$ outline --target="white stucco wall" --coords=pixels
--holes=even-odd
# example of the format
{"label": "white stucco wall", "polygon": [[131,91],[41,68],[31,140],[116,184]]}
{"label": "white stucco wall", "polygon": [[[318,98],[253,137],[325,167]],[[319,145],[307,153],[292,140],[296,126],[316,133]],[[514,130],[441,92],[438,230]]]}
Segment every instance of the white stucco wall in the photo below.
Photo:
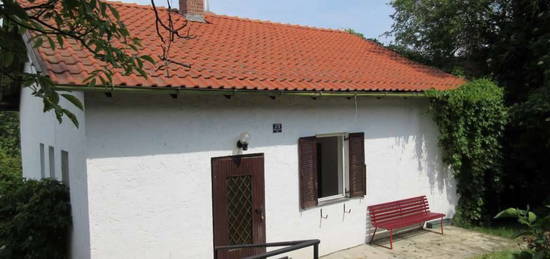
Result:
{"label": "white stucco wall", "polygon": [[[365,243],[369,229],[366,210],[367,205],[419,195],[427,195],[433,211],[442,212],[451,217],[457,200],[454,181],[441,164],[437,144],[437,131],[428,112],[426,100],[393,98],[358,98],[357,111],[353,99],[331,98],[282,97],[275,100],[264,97],[238,96],[228,99],[221,96],[185,97],[175,100],[167,96],[123,95],[115,93],[111,99],[99,94],[86,94],[86,135],[91,257],[96,258],[211,258],[213,247],[211,171],[210,158],[235,154],[235,143],[240,133],[247,131],[251,136],[248,153],[265,153],[265,182],[266,230],[268,242],[317,238],[321,239],[320,253],[324,254]],[[367,198],[346,200],[346,207],[352,210],[350,214],[343,214],[343,202],[303,211],[299,210],[297,141],[299,137],[335,132],[365,132],[365,152],[367,168]],[[311,248],[292,254],[293,258],[311,258]],[[283,123],[283,133],[272,133],[272,123]],[[320,219],[320,208],[329,218]]]}
{"label": "white stucco wall", "polygon": [[[20,114],[21,147],[23,174],[26,178],[41,179],[40,144],[44,144],[45,176],[49,178],[50,172],[48,147],[54,147],[55,178],[61,181],[61,150],[67,151],[69,155],[69,173],[70,195],[72,205],[73,225],[72,234],[71,253],[73,258],[89,258],[89,230],[88,223],[86,163],[85,140],[85,130],[86,126],[84,111],[80,110],[64,99],[59,102],[63,107],[71,111],[77,116],[80,125],[77,129],[66,116],[61,124],[57,120],[52,112],[44,113],[42,99],[33,96],[31,88],[23,88],[21,93]],[[72,92],[73,95],[84,101],[83,92]],[[32,69],[28,65],[27,70]]]}

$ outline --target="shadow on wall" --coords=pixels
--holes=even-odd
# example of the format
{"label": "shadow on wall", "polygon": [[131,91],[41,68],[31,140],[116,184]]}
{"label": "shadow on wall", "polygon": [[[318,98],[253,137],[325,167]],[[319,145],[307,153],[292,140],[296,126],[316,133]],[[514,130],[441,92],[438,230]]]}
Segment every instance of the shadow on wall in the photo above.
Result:
{"label": "shadow on wall", "polygon": [[[412,153],[407,151],[407,148],[414,147],[414,160],[416,163],[418,174],[426,174],[428,178],[430,189],[430,193],[422,193],[427,196],[432,210],[438,212],[444,213],[450,218],[455,212],[454,208],[458,203],[458,197],[456,194],[456,184],[452,175],[452,170],[442,160],[442,155],[441,150],[438,144],[438,138],[439,132],[437,126],[433,120],[427,106],[425,111],[418,113],[410,113],[408,117],[402,119],[408,121],[405,123],[411,127],[408,130],[414,129],[415,134],[396,134],[395,147],[403,152],[403,157]],[[436,201],[430,200],[430,194],[444,194],[448,204],[450,205],[446,211],[442,211],[434,209]],[[367,232],[366,242],[369,242],[374,230],[367,212],[367,218],[366,223]],[[381,237],[385,237],[385,233],[382,233]],[[403,199],[409,197],[400,197]]]}
{"label": "shadow on wall", "polygon": [[[220,96],[183,97],[175,100],[163,95],[114,95],[111,99],[99,94],[86,94],[86,127],[89,158],[107,158],[220,151],[231,153],[235,151],[235,145],[240,134],[248,131],[251,136],[249,153],[258,151],[262,148],[297,144],[299,137],[310,136],[321,133],[350,132],[363,131],[371,138],[405,137],[416,133],[402,127],[399,121],[403,118],[400,113],[409,106],[416,107],[418,100],[406,100],[395,98],[358,98],[357,113],[353,99],[339,98],[321,98],[316,100],[306,97],[282,97],[272,100],[266,96],[236,96],[230,99]],[[273,123],[283,123],[283,132],[275,135],[272,131]]]}
{"label": "shadow on wall", "polygon": [[[428,177],[431,190],[431,194],[438,192],[447,194],[447,200],[449,204],[453,205],[448,211],[439,211],[448,215],[454,215],[454,207],[458,202],[458,198],[456,194],[456,185],[453,179],[452,170],[442,160],[442,151],[438,143],[438,139],[439,133],[438,128],[432,118],[432,114],[427,110],[425,112],[417,114],[420,118],[418,117],[417,134],[411,136],[401,137],[397,138],[396,144],[403,147],[413,141],[414,143],[418,172],[422,174],[426,173]],[[429,194],[427,194],[429,200]]]}

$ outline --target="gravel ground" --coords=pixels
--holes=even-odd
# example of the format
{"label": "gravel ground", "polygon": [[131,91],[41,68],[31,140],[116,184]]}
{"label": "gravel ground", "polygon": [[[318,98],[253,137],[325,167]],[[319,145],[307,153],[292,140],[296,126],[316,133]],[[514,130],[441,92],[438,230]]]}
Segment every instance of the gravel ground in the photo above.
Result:
{"label": "gravel ground", "polygon": [[393,250],[389,250],[389,238],[376,239],[373,245],[363,245],[333,253],[322,257],[324,259],[342,259],[377,258],[469,258],[474,256],[499,250],[510,249],[518,249],[517,243],[512,240],[480,233],[452,226],[445,226],[444,235],[435,233],[439,228],[424,230],[418,229],[394,235]]}

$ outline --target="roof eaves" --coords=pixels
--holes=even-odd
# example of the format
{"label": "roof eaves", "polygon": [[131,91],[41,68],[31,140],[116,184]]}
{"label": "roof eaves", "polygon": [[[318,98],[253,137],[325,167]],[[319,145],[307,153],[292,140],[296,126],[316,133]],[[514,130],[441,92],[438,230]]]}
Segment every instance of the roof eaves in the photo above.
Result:
{"label": "roof eaves", "polygon": [[153,87],[102,87],[104,86],[89,87],[73,85],[57,85],[56,89],[64,91],[78,91],[101,92],[111,93],[115,92],[124,93],[161,94],[176,95],[176,96],[183,95],[253,95],[276,96],[297,96],[320,97],[405,97],[426,97],[425,92],[423,91],[338,91],[299,91],[277,90],[251,90],[229,89],[193,89],[178,87],[167,87],[163,88]]}
{"label": "roof eaves", "polygon": [[23,41],[25,45],[28,52],[28,55],[30,58],[31,63],[34,64],[36,69],[39,74],[46,75],[46,71],[45,73],[47,67],[45,63],[37,52],[38,51],[37,49],[32,47],[31,44],[31,37],[28,32],[27,32],[22,35]]}

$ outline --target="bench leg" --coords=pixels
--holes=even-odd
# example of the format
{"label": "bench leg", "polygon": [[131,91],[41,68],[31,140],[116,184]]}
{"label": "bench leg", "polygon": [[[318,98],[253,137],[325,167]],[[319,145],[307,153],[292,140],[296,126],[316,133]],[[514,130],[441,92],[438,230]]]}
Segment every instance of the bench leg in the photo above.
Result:
{"label": "bench leg", "polygon": [[392,241],[393,233],[393,229],[390,229],[390,249],[393,249]]}
{"label": "bench leg", "polygon": [[377,228],[376,226],[373,234],[369,243],[370,244],[373,242],[375,234],[376,234]]}
{"label": "bench leg", "polygon": [[440,227],[441,225],[441,233],[443,236],[443,218],[441,218]]}

